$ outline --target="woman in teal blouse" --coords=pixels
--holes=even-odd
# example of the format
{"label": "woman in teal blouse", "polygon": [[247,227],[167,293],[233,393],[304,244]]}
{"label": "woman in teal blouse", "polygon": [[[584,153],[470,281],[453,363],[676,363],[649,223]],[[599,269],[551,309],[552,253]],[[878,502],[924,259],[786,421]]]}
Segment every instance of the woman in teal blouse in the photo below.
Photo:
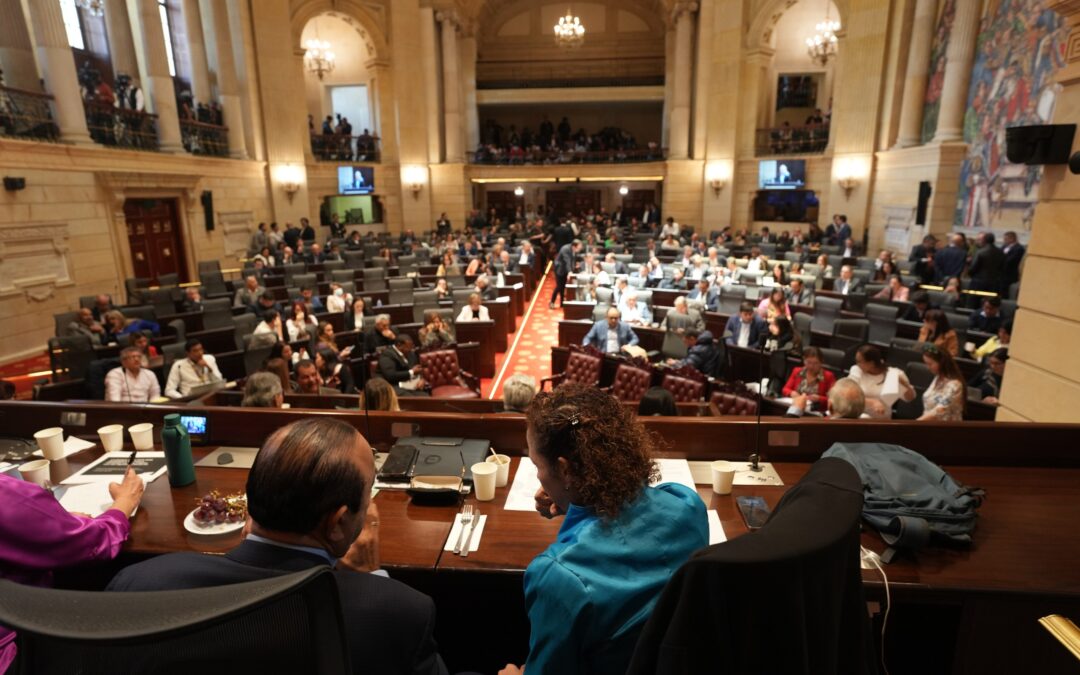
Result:
{"label": "woman in teal blouse", "polygon": [[[566,515],[555,542],[533,560],[524,576],[525,599],[531,625],[530,650],[524,670],[531,675],[622,674],[627,668],[639,634],[668,578],[696,551],[709,543],[705,506],[696,493],[681,485],[647,486],[659,473],[651,458],[652,438],[627,408],[595,387],[567,384],[551,392],[539,394],[529,406],[527,438],[530,459],[536,466],[541,487],[536,496],[537,510],[547,518]],[[499,675],[518,675],[523,669],[509,664]]]}

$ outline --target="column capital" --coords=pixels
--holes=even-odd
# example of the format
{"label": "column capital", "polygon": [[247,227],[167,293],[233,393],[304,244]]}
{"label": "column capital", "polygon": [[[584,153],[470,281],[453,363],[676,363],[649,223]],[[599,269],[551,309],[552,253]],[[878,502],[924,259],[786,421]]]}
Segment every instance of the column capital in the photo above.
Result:
{"label": "column capital", "polygon": [[459,29],[461,26],[461,21],[458,13],[454,10],[438,10],[435,14],[435,19],[446,27],[449,26],[455,29]]}
{"label": "column capital", "polygon": [[690,17],[699,10],[699,3],[695,1],[681,0],[674,3],[670,13],[670,20],[672,24],[677,23],[681,17]]}

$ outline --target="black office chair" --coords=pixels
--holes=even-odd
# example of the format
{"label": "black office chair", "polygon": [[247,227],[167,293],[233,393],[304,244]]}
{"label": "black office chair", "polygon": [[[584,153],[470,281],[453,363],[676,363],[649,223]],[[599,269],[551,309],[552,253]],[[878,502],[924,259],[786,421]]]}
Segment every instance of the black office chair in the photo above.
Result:
{"label": "black office chair", "polygon": [[257,581],[205,588],[174,591],[107,593],[46,589],[0,580],[0,623],[17,631],[18,654],[16,673],[132,673],[188,675],[208,669],[214,672],[261,674],[275,672],[342,674],[351,672],[337,588],[332,572],[324,566],[307,570]]}
{"label": "black office chair", "polygon": [[703,549],[682,566],[667,585],[640,636],[628,673],[632,675],[729,672],[751,674],[877,673],[877,664],[864,597],[860,568],[860,519],[864,496],[859,475],[849,463],[832,457],[817,461],[801,481],[785,494],[761,530]]}

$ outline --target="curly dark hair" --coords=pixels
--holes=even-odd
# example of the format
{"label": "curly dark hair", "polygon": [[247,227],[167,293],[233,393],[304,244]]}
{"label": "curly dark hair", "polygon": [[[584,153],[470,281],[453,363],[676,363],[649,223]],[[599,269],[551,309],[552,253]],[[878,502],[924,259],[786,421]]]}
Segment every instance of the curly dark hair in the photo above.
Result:
{"label": "curly dark hair", "polygon": [[651,455],[656,442],[631,412],[612,396],[592,386],[567,383],[550,392],[539,393],[533,400],[527,412],[528,425],[537,442],[536,450],[553,464],[562,456],[569,464],[569,486],[583,506],[592,508],[597,515],[606,520],[614,519],[626,505],[636,499],[649,482],[660,475]]}

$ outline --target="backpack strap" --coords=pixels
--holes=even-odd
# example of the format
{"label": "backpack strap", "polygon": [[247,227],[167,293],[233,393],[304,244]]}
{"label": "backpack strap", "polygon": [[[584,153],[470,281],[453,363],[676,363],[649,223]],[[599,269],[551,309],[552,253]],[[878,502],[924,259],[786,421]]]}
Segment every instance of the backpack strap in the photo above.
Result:
{"label": "backpack strap", "polygon": [[883,562],[890,563],[898,549],[919,550],[929,542],[931,533],[929,524],[925,519],[908,516],[893,516],[884,527],[879,528],[879,532],[883,539],[889,546],[888,550],[881,556]]}

